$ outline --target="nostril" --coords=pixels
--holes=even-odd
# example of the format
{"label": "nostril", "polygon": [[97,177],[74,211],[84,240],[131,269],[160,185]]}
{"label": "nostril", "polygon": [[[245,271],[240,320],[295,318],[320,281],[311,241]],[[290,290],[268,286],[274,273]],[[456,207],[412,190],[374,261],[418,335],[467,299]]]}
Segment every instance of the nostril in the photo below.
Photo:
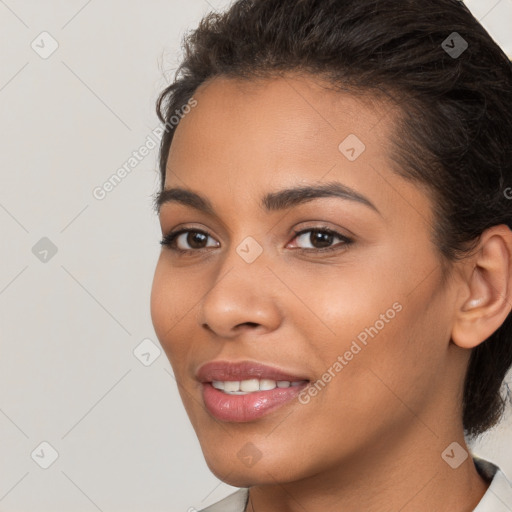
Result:
{"label": "nostril", "polygon": [[238,325],[237,327],[245,325],[253,327],[256,327],[260,324],[253,322],[245,322],[243,323]]}

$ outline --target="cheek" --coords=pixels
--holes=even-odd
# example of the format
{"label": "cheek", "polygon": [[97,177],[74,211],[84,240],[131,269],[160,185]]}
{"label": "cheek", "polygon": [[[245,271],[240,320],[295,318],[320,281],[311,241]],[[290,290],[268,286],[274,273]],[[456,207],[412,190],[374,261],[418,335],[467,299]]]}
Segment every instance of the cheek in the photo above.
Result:
{"label": "cheek", "polygon": [[381,419],[388,418],[389,422],[394,415],[410,419],[407,410],[420,411],[432,397],[432,390],[440,376],[449,338],[443,313],[444,304],[431,289],[430,293],[400,298],[401,309],[389,314],[391,310],[384,307],[372,307],[373,316],[366,316],[366,323],[361,325],[358,331],[353,331],[350,339],[355,341],[361,348],[346,368],[344,385],[350,383],[349,388],[357,390],[358,401],[356,417],[365,418],[369,411],[380,412]]}
{"label": "cheek", "polygon": [[[385,333],[401,314],[397,309],[402,309],[403,295],[399,289],[399,284],[393,281],[387,282],[383,280],[382,271],[376,268],[375,264],[366,266],[363,262],[348,261],[343,266],[321,269],[311,273],[295,272],[292,278],[294,294],[302,299],[302,304],[295,313],[294,322],[301,323],[308,332],[310,340],[321,339],[329,339],[327,346],[322,343],[320,349],[327,355],[337,354],[349,349],[350,341],[358,337],[361,342],[372,339],[372,334],[379,338]],[[290,303],[294,302],[291,296]]]}
{"label": "cheek", "polygon": [[182,352],[187,345],[186,343],[182,346],[178,343],[173,342],[173,340],[182,340],[186,341],[186,337],[180,336],[179,333],[181,325],[186,318],[187,311],[192,307],[186,307],[189,301],[190,287],[184,287],[176,284],[176,281],[170,270],[161,257],[156,267],[152,285],[150,300],[150,310],[153,326],[156,334],[172,365],[174,359]]}
{"label": "cheek", "polygon": [[170,298],[168,290],[169,286],[166,277],[160,258],[155,270],[150,297],[150,310],[152,322],[157,336],[162,343],[165,331],[171,327],[170,320],[165,313],[168,309],[169,305],[168,302]]}
{"label": "cheek", "polygon": [[375,312],[385,314],[386,310],[378,307],[360,314],[358,318],[360,325],[348,331],[341,331],[343,325],[339,325],[339,334],[336,339],[324,337],[325,345],[316,347],[312,354],[322,351],[322,364],[317,367],[319,371],[316,378],[320,380],[329,379],[329,383],[311,400],[309,405],[305,405],[304,415],[301,420],[305,431],[317,432],[314,441],[327,450],[332,450],[332,442],[325,442],[320,439],[332,439],[333,431],[340,441],[340,450],[356,450],[368,444],[375,442],[381,437],[391,437],[415,418],[410,411],[416,411],[429,395],[429,378],[431,367],[427,368],[427,357],[421,357],[422,347],[421,340],[413,340],[409,330],[412,320],[405,306],[383,328],[379,322],[375,327]]}
{"label": "cheek", "polygon": [[357,396],[361,407],[357,406],[360,416],[364,416],[365,411],[401,408],[401,403],[397,396],[411,405],[424,400],[441,362],[449,335],[446,301],[439,289],[438,273],[434,273],[419,286],[414,288],[415,283],[422,280],[422,272],[433,267],[427,265],[421,270],[402,260],[387,258],[381,257],[370,262],[361,261],[336,270],[336,277],[327,280],[324,275],[295,280],[302,285],[294,289],[316,315],[308,314],[300,321],[316,356],[320,355],[315,366],[319,377],[330,369],[336,376],[332,381],[330,399],[351,407],[348,391],[352,397]]}

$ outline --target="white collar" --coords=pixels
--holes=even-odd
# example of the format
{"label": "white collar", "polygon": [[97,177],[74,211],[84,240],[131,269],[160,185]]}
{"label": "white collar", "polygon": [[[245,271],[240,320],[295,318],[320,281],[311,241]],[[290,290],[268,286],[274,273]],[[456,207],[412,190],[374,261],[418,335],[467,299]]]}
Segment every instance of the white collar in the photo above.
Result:
{"label": "white collar", "polygon": [[473,455],[473,459],[476,467],[480,474],[488,480],[491,480],[491,484],[473,512],[512,512],[512,484],[498,466],[486,460]]}

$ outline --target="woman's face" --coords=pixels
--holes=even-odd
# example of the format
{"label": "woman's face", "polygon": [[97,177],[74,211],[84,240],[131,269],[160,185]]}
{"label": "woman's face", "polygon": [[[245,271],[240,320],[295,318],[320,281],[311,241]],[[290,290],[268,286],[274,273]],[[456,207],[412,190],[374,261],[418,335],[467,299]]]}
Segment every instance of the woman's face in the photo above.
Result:
{"label": "woman's face", "polygon": [[[198,104],[179,122],[169,154],[165,189],[180,188],[201,196],[211,212],[183,194],[171,193],[161,197],[160,220],[163,235],[187,228],[161,251],[153,282],[151,309],[155,331],[171,363],[183,401],[211,471],[228,483],[238,486],[298,480],[350,462],[352,466],[391,451],[406,438],[439,454],[452,439],[444,439],[445,426],[459,422],[458,394],[466,361],[450,341],[454,287],[442,286],[440,260],[430,239],[433,215],[431,203],[422,190],[391,171],[389,138],[393,124],[390,106],[323,89],[313,78],[293,76],[249,83],[220,77],[202,86],[194,96]],[[331,192],[302,194],[300,188],[329,186]],[[215,368],[202,366],[210,362],[220,362]],[[240,380],[243,393],[234,393]]]}

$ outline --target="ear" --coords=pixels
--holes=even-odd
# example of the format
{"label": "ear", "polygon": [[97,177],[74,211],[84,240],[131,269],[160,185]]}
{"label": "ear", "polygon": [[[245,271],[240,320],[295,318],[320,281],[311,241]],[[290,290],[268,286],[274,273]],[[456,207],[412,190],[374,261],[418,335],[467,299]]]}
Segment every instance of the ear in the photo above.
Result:
{"label": "ear", "polygon": [[457,346],[470,349],[480,344],[495,332],[503,323],[512,309],[512,231],[504,224],[490,227],[481,234],[479,244],[476,251],[467,262],[467,271],[463,282],[464,292],[460,294],[460,299],[457,303],[455,322],[452,328],[451,339]]}

